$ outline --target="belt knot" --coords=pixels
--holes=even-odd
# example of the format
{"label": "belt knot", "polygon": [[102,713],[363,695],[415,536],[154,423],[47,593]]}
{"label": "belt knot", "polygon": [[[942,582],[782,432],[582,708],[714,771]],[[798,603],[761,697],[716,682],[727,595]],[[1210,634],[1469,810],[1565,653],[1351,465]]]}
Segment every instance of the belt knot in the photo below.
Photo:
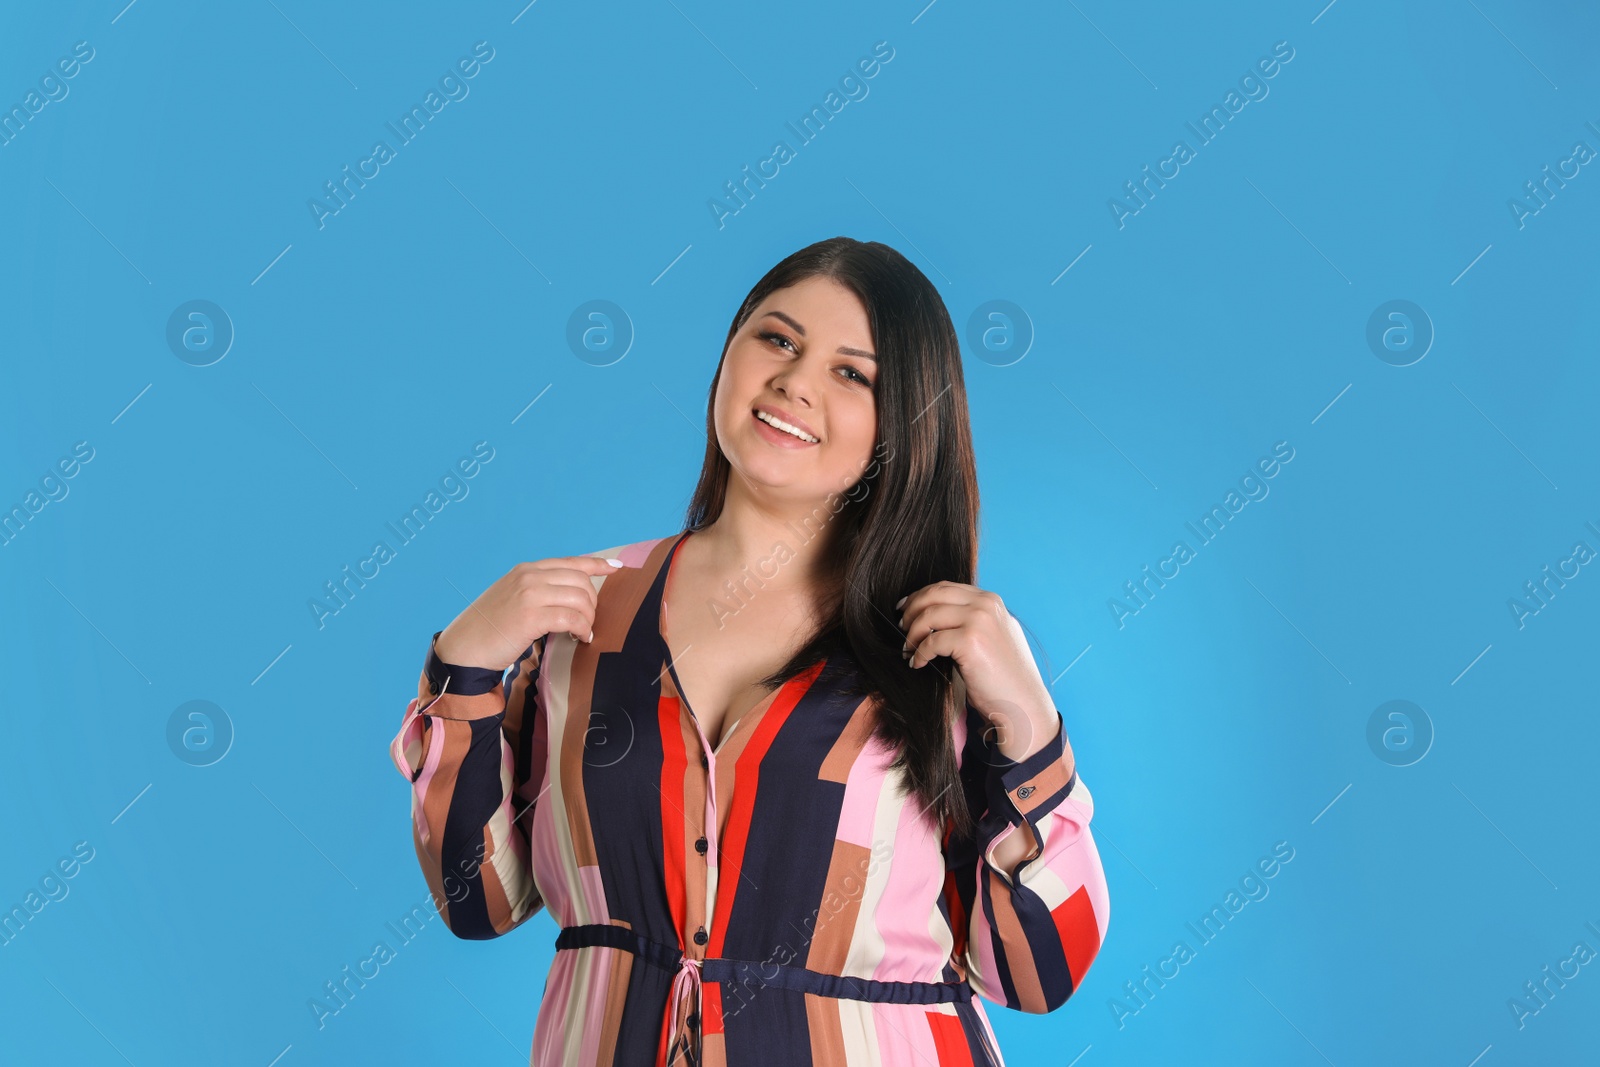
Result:
{"label": "belt knot", "polygon": [[[689,1025],[696,1026],[701,1005],[701,989],[702,985],[701,960],[684,955],[681,961],[672,984],[670,1000],[672,1020],[668,1039],[669,1057],[674,1053],[680,1028],[678,1021],[683,998],[691,995],[693,999]],[[698,1035],[690,1042],[697,1050],[696,1060],[698,1061]]]}

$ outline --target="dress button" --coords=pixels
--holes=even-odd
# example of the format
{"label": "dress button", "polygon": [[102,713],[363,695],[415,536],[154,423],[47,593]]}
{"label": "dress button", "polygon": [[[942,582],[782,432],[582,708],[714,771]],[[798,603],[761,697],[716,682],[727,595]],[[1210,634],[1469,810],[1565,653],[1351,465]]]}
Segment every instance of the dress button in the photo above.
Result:
{"label": "dress button", "polygon": [[698,1013],[691,1013],[686,1020],[687,1024],[691,1027],[698,1027],[700,1022],[700,1017]]}
{"label": "dress button", "polygon": [[702,945],[706,944],[708,940],[708,934],[702,925],[694,935],[694,940],[697,944]]}
{"label": "dress button", "polygon": [[703,753],[700,758],[700,762],[703,769],[709,769],[709,764],[706,757]]}
{"label": "dress button", "polygon": [[698,853],[704,855],[708,849],[708,843],[707,838],[702,836],[695,843],[695,847]]}

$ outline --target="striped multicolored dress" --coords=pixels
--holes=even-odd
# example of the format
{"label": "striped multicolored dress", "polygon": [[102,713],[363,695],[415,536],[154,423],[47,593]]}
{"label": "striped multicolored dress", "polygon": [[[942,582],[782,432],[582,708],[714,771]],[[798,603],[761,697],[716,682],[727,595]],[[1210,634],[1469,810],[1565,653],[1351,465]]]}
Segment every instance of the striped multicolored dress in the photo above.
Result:
{"label": "striped multicolored dress", "polygon": [[[958,847],[905,791],[890,749],[870,737],[872,699],[846,695],[856,670],[841,654],[785,683],[729,726],[714,751],[680,694],[661,619],[663,589],[684,533],[592,553],[626,565],[600,578],[593,642],[554,632],[535,641],[507,672],[443,664],[431,648],[390,753],[411,787],[414,848],[440,914],[455,936],[479,940],[507,934],[544,908],[561,928],[533,1034],[533,1065],[756,1065],[760,1067],[1003,1064],[982,1001],[1034,1014],[1054,1011],[1077,989],[1105,937],[1110,912],[1106,879],[1091,831],[1092,797],[1064,756],[1063,734],[1019,764],[998,753],[971,704],[954,728],[964,790],[979,827],[978,839]],[[1008,872],[992,863],[992,847],[1026,825],[1040,851]]]}

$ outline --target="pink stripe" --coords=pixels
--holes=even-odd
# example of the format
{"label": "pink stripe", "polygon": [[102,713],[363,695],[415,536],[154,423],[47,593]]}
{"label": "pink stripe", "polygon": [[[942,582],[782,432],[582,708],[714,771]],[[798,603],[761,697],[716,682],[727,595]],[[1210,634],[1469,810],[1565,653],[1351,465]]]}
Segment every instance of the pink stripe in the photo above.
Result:
{"label": "pink stripe", "polygon": [[879,739],[874,737],[868,741],[850,768],[840,812],[837,839],[869,849],[874,841],[874,826],[878,807],[889,763],[893,761],[894,753],[886,748]]}
{"label": "pink stripe", "polygon": [[596,924],[609,924],[611,920],[608,910],[604,882],[598,866],[584,866],[578,868],[578,879],[584,898],[584,922]]}
{"label": "pink stripe", "polygon": [[406,743],[413,739],[411,734],[420,732],[421,725],[417,720],[416,706],[417,702],[415,697],[408,704],[400,727],[390,746],[391,757],[399,772],[410,781],[413,772],[405,756]]}
{"label": "pink stripe", "polygon": [[1099,930],[1100,941],[1104,943],[1109,921],[1109,891],[1095,840],[1089,830],[1085,807],[1071,798],[1065,800],[1048,816],[1047,847],[1043,864],[1059,877],[1064,884],[1069,898],[1079,887],[1086,887]]}
{"label": "pink stripe", "polygon": [[626,566],[637,568],[643,565],[655,546],[669,538],[657,538],[652,540],[642,541],[625,547],[619,550],[613,558],[621,559]]}
{"label": "pink stripe", "polygon": [[543,793],[534,804],[531,831],[531,855],[530,862],[537,884],[550,893],[545,899],[546,909],[559,926],[574,925],[574,902],[568,898],[568,873],[562,855],[554,821],[561,806],[554,790]]}
{"label": "pink stripe", "polygon": [[536,1064],[552,1064],[561,1062],[564,1056],[568,1022],[567,1007],[570,998],[578,952],[574,950],[559,950],[556,954],[547,979],[534,1033],[532,1062]]}
{"label": "pink stripe", "polygon": [[445,746],[442,735],[434,735],[443,728],[436,719],[428,728],[428,750],[419,776],[414,786],[418,803],[418,816],[422,826],[424,840],[429,839],[429,829],[426,825],[421,804],[425,802],[432,778],[438,769]]}
{"label": "pink stripe", "polygon": [[871,1002],[874,1032],[877,1036],[882,1067],[927,1067],[940,1064],[938,1050],[924,1013],[934,1007],[929,1005],[904,1005],[880,1002]]}
{"label": "pink stripe", "polygon": [[581,1064],[592,1064],[598,1062],[598,1052],[603,1030],[608,991],[612,978],[612,972],[616,969],[619,950],[600,948],[590,954],[591,974],[583,1001],[588,1008],[581,1040],[581,1050],[577,1062]]}
{"label": "pink stripe", "polygon": [[945,870],[939,838],[935,836],[933,824],[913,797],[908,797],[901,809],[883,894],[873,910],[883,947],[883,956],[871,977],[887,981],[942,981],[942,968],[949,946],[938,943],[930,930],[930,918],[938,913],[938,900],[943,887]]}

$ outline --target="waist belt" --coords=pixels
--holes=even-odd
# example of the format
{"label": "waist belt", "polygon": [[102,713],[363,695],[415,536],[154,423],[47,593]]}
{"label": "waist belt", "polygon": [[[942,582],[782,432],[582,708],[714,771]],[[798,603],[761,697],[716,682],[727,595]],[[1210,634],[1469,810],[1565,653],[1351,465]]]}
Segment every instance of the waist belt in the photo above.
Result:
{"label": "waist belt", "polygon": [[825,974],[799,966],[713,957],[701,960],[686,956],[678,946],[661,943],[625,928],[606,924],[588,924],[561,928],[554,947],[558,950],[597,946],[626,950],[653,966],[675,974],[669,1005],[673,1020],[667,1044],[672,1049],[677,1037],[678,1006],[684,996],[694,995],[690,1026],[698,1025],[700,982],[704,980],[738,985],[747,982],[840,999],[907,1004],[949,1003],[970,1000],[974,994],[966,979],[955,982],[886,981]]}

